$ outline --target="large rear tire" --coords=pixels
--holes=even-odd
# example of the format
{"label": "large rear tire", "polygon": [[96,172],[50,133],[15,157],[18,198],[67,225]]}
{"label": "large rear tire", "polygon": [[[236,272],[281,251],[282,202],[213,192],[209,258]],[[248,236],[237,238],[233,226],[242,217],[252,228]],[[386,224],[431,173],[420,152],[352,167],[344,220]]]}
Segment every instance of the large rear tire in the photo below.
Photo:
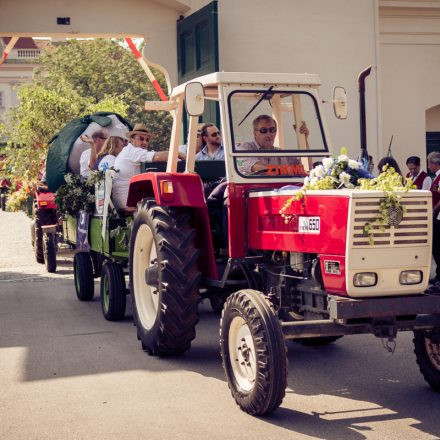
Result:
{"label": "large rear tire", "polygon": [[56,254],[57,248],[56,237],[54,233],[50,233],[48,234],[44,234],[43,239],[43,251],[45,264],[46,268],[49,273],[54,273],[57,267]]}
{"label": "large rear tire", "polygon": [[93,270],[91,258],[89,252],[77,252],[74,257],[74,276],[75,288],[77,296],[80,301],[92,301],[94,294],[94,283]]}
{"label": "large rear tire", "polygon": [[198,302],[199,298],[198,287],[200,276],[197,266],[199,252],[194,245],[195,231],[190,225],[191,216],[189,211],[183,208],[164,208],[149,200],[141,203],[132,225],[130,249],[130,286],[133,303],[133,317],[142,346],[151,355],[168,355],[179,354],[189,349],[191,342],[195,337],[195,327],[198,321]]}
{"label": "large rear tire", "polygon": [[124,318],[126,306],[126,288],[123,270],[120,264],[108,260],[102,267],[101,276],[100,292],[101,298],[101,307],[103,315],[106,320],[115,321]]}
{"label": "large rear tire", "polygon": [[287,361],[285,344],[281,326],[277,316],[269,303],[260,292],[246,288],[229,296],[224,306],[220,325],[220,342],[222,361],[229,387],[236,402],[242,410],[252,415],[263,415],[271,412],[278,408],[284,398],[287,381]]}
{"label": "large rear tire", "polygon": [[417,363],[422,374],[427,383],[436,391],[440,391],[440,329],[436,329],[435,333],[430,332],[423,330],[415,330],[413,340]]}

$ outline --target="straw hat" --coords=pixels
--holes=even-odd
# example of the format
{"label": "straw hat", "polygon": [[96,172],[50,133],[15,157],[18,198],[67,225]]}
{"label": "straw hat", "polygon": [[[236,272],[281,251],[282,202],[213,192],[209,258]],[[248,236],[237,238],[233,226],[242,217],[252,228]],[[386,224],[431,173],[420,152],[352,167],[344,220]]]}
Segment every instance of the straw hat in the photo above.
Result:
{"label": "straw hat", "polygon": [[136,134],[140,134],[147,135],[151,138],[151,134],[147,128],[145,124],[141,123],[136,123],[132,131],[128,131],[127,133],[127,137],[130,138],[134,135]]}

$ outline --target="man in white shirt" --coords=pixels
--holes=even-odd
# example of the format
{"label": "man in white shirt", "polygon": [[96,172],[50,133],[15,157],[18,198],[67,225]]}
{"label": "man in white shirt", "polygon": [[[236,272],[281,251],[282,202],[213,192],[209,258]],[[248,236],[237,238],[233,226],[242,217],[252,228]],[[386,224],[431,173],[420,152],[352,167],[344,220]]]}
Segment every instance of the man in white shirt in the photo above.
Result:
{"label": "man in white shirt", "polygon": [[107,137],[103,131],[99,130],[93,133],[91,138],[85,135],[81,135],[81,140],[90,144],[90,148],[84,151],[83,152],[80,157],[80,173],[81,177],[87,178],[90,172],[93,168],[97,155],[101,149]]}
{"label": "man in white shirt", "polygon": [[411,156],[405,161],[409,171],[405,178],[411,177],[415,186],[420,190],[427,190],[429,191],[431,187],[432,181],[431,177],[428,176],[427,173],[421,170],[421,162],[420,157],[415,156]]}
{"label": "man in white shirt", "polygon": [[[151,135],[146,126],[142,124],[136,124],[133,130],[126,133],[130,141],[117,156],[114,165],[114,169],[118,172],[113,182],[112,197],[116,209],[125,209],[127,200],[130,179],[135,175],[140,173],[141,169],[141,163],[146,162],[158,162],[167,161],[168,157],[168,151],[163,151],[157,152],[148,150],[149,143]],[[179,159],[184,156],[179,152]]]}

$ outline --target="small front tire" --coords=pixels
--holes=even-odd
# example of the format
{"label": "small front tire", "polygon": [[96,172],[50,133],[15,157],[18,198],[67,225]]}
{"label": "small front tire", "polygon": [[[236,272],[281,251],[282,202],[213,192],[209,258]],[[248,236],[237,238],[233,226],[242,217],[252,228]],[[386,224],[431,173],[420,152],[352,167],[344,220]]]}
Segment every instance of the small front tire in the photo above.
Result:
{"label": "small front tire", "polygon": [[45,264],[46,268],[49,273],[54,273],[57,267],[56,254],[57,247],[55,234],[51,233],[49,234],[44,234],[43,239],[43,251]]}
{"label": "small front tire", "polygon": [[89,252],[77,252],[74,257],[74,276],[75,288],[77,296],[80,301],[92,301],[94,294],[94,282],[92,262]]}
{"label": "small front tire", "polygon": [[126,288],[123,270],[120,264],[108,260],[102,267],[100,288],[101,300],[101,307],[103,315],[106,320],[113,321],[120,320],[125,317],[126,301]]}
{"label": "small front tire", "polygon": [[285,343],[280,322],[271,305],[260,292],[248,288],[237,292],[228,297],[224,306],[220,326],[220,342],[222,361],[229,387],[236,402],[242,410],[252,415],[265,415],[275,410],[281,403],[284,397],[287,384],[287,363]]}
{"label": "small front tire", "polygon": [[429,332],[425,330],[415,330],[413,340],[417,363],[422,374],[427,383],[436,391],[440,391],[440,329],[436,329],[436,333]]}

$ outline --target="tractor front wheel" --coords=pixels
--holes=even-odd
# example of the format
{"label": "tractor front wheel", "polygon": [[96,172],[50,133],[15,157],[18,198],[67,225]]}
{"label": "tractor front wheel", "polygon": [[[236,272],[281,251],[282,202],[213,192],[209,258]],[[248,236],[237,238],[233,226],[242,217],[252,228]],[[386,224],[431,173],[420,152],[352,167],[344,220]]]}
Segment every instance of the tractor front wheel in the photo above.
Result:
{"label": "tractor front wheel", "polygon": [[182,208],[163,208],[150,199],[140,204],[132,225],[130,249],[130,286],[133,303],[133,317],[142,346],[151,355],[168,355],[179,354],[189,349],[192,340],[195,336],[195,327],[198,320],[198,302],[199,298],[198,287],[200,276],[197,266],[199,252],[194,245],[195,231],[190,225],[191,215],[189,210]]}
{"label": "tractor front wheel", "polygon": [[415,330],[413,340],[417,363],[422,374],[427,383],[436,391],[440,391],[440,329],[435,329],[435,332],[429,332],[425,330]]}
{"label": "tractor front wheel", "polygon": [[120,320],[125,316],[126,302],[126,288],[123,270],[120,264],[108,260],[102,267],[101,276],[100,292],[101,298],[101,307],[103,315],[106,320],[113,321]]}
{"label": "tractor front wheel", "polygon": [[92,262],[89,252],[77,252],[74,257],[74,276],[75,288],[77,296],[80,301],[92,301],[94,294],[94,282]]}
{"label": "tractor front wheel", "polygon": [[224,306],[220,325],[220,341],[222,361],[229,387],[236,402],[242,410],[252,415],[263,415],[274,411],[281,403],[284,397],[287,383],[287,363],[285,343],[280,322],[270,304],[260,292],[246,288],[229,296]]}

